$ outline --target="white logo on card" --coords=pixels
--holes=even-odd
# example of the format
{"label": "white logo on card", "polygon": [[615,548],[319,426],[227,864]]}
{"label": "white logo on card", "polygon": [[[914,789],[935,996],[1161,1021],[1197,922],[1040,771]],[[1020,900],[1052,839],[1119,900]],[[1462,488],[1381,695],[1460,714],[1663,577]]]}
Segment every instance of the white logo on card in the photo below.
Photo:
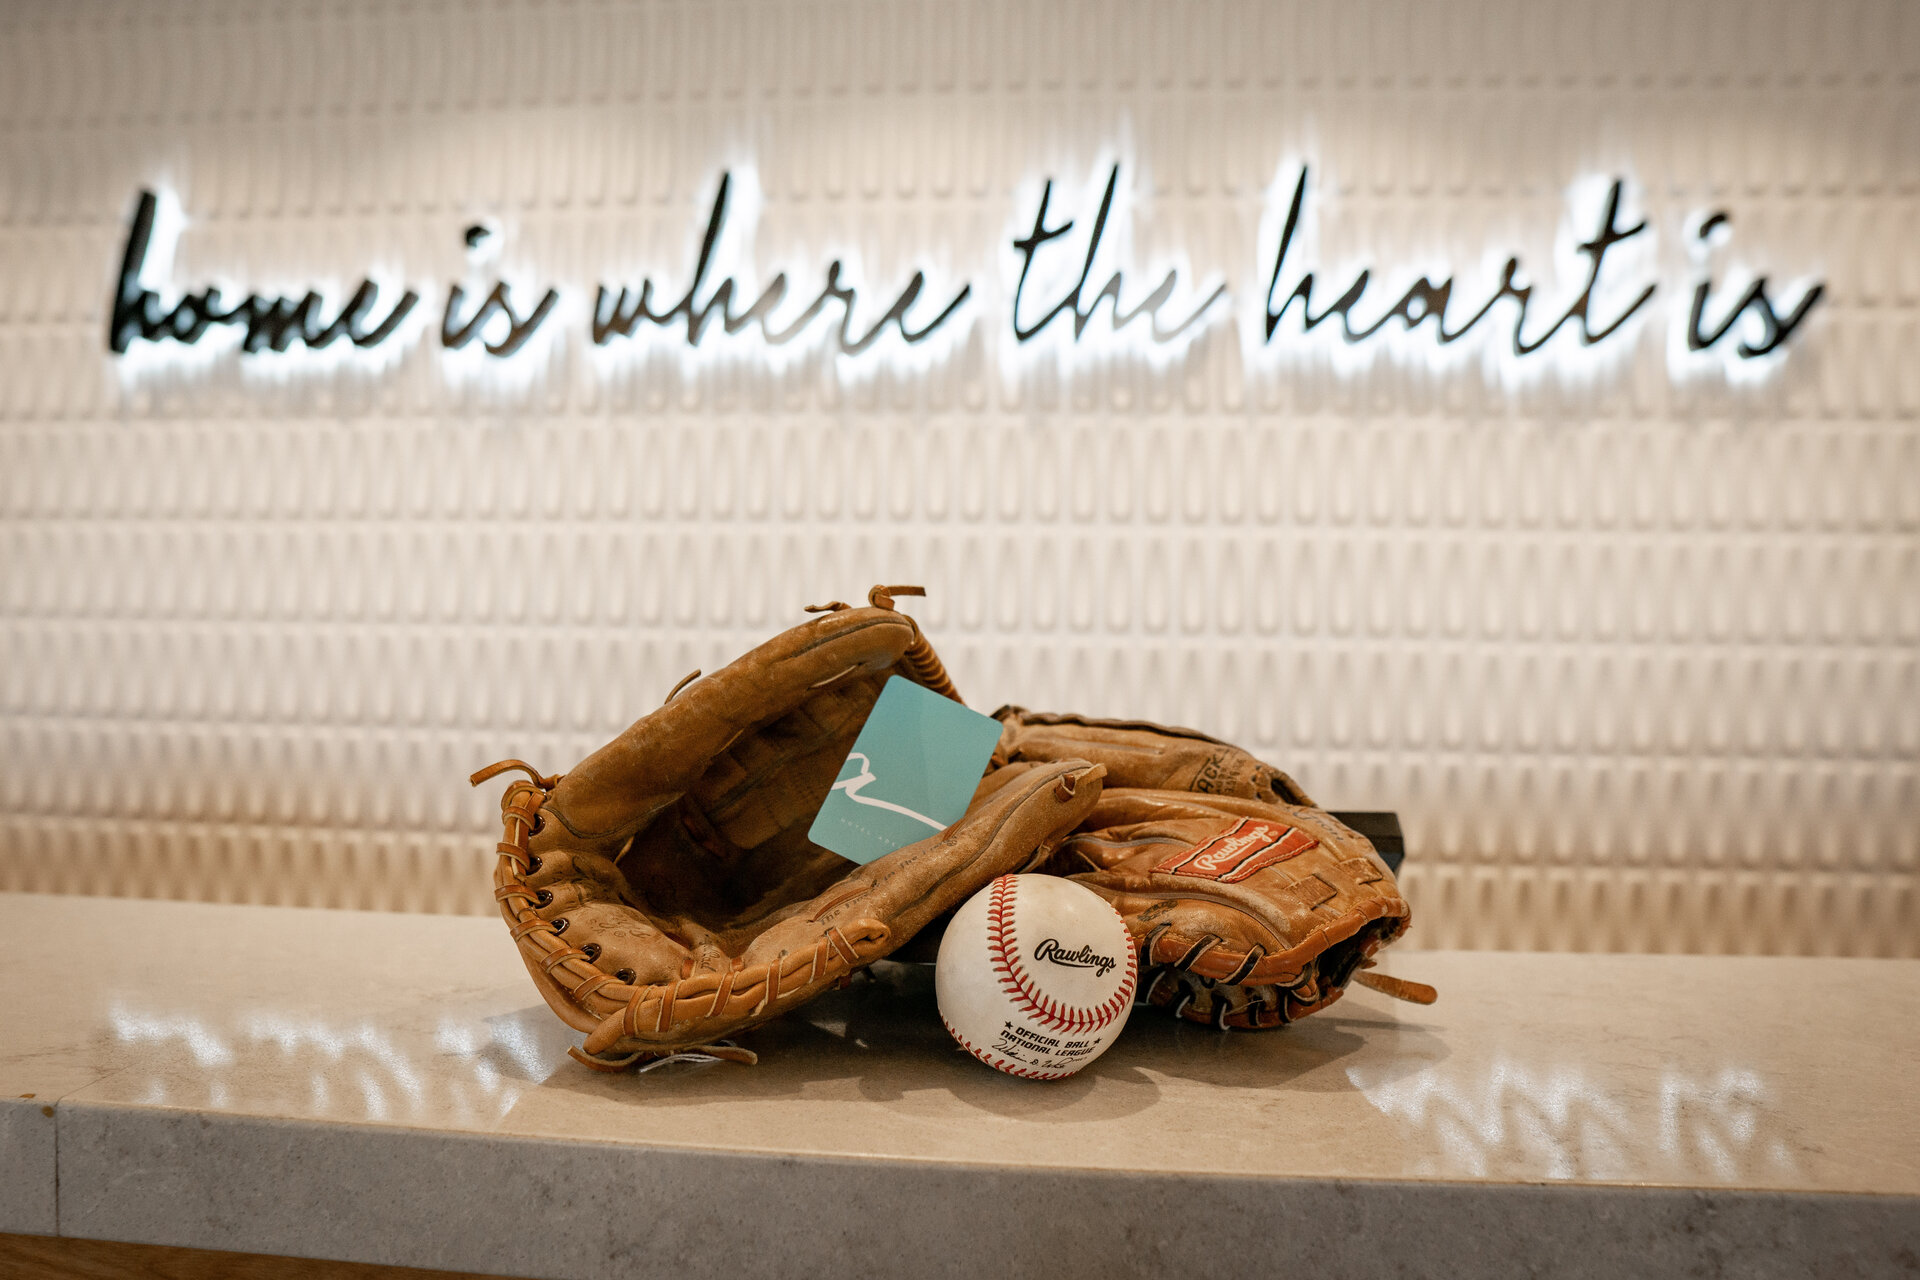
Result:
{"label": "white logo on card", "polygon": [[864,753],[851,752],[847,758],[848,765],[858,760],[859,774],[834,782],[832,790],[843,791],[848,799],[857,804],[891,811],[925,824],[937,831],[944,830],[946,825],[909,808],[887,801],[861,795],[861,790],[878,779],[872,771],[869,759]]}

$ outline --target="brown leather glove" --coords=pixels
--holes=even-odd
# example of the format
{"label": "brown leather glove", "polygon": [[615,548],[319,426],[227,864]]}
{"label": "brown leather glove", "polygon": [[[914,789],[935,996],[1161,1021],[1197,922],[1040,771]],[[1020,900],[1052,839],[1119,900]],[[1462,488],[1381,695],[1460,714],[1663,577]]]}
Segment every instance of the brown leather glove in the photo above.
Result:
{"label": "brown leather glove", "polygon": [[893,597],[918,588],[874,588],[871,607],[826,606],[824,614],[769,641],[715,674],[689,684],[563,777],[543,777],[521,761],[503,761],[473,775],[475,785],[512,768],[529,774],[505,791],[495,895],[535,984],[560,1018],[588,1035],[576,1059],[612,1071],[689,1049],[751,1061],[751,1052],[714,1042],[791,1009],[898,946],[1000,874],[1025,869],[1088,815],[1099,795],[1102,769],[1074,759],[998,769],[982,782],[968,813],[945,831],[861,867],[811,843],[806,835],[887,678],[898,673],[958,700],[942,666],[912,619],[892,609]]}
{"label": "brown leather glove", "polygon": [[1280,1026],[1333,1003],[1352,979],[1404,999],[1432,1002],[1432,987],[1369,973],[1375,952],[1404,933],[1411,917],[1391,872],[1365,839],[1316,806],[1292,778],[1241,749],[1196,732],[1150,724],[1032,713],[1011,706],[994,713],[1004,726],[994,766],[1046,765],[1085,760],[1106,766],[1099,802],[1039,870],[1067,876],[1108,898],[1125,920],[1139,953],[1142,1000],[1218,1029]]}

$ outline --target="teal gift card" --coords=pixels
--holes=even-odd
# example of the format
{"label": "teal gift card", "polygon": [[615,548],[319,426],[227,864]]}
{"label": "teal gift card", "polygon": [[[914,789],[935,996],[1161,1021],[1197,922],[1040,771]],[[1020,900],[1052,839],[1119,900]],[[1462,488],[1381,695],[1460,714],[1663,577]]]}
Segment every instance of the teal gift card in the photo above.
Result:
{"label": "teal gift card", "polygon": [[862,865],[938,833],[964,815],[1002,731],[998,722],[896,674],[886,683],[808,834],[811,841]]}

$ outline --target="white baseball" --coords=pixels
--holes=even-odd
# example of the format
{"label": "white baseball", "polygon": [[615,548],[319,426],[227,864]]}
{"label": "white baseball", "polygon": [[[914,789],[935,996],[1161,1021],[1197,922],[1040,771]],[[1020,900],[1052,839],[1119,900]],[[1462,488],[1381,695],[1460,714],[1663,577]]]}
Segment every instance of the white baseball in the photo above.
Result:
{"label": "white baseball", "polygon": [[1129,934],[1118,912],[1094,891],[1060,877],[1027,874],[1001,876],[959,908],[940,942],[935,976],[938,1006],[948,1030],[962,1046],[984,1063],[1015,1076],[1059,1080],[1077,1072],[1106,1050],[1126,1023],[1136,992],[1137,965]]}

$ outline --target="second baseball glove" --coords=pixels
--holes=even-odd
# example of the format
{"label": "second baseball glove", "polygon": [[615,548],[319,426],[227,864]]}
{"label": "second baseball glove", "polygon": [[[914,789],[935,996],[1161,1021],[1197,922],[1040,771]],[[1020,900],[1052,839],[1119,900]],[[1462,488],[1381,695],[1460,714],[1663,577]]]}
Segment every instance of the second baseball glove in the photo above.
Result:
{"label": "second baseball glove", "polygon": [[1100,800],[1040,870],[1067,876],[1103,895],[1124,917],[1139,954],[1142,1000],[1219,1029],[1280,1026],[1328,1006],[1352,979],[1400,998],[1429,1004],[1433,988],[1371,972],[1375,952],[1405,933],[1411,914],[1392,873],[1365,839],[1316,806],[1292,778],[1236,747],[1193,731],[1150,724],[1031,713],[1011,706],[995,713],[1004,729],[993,763],[1041,765],[1081,759],[1106,766]]}

